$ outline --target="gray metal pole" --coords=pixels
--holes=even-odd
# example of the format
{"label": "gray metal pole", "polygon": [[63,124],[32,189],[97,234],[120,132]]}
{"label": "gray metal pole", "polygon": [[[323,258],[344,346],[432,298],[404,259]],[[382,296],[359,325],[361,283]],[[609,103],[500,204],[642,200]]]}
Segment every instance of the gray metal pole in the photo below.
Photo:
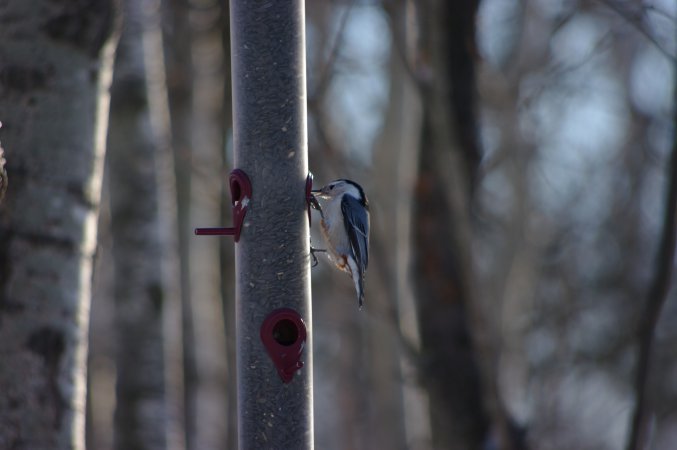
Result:
{"label": "gray metal pole", "polygon": [[[251,181],[252,193],[239,242],[236,246],[236,315],[239,448],[308,449],[313,448],[311,308],[309,250],[309,224],[306,212],[305,185],[308,172],[307,153],[305,53],[304,0],[230,0],[235,167],[244,171]],[[300,370],[287,372],[285,381],[263,344],[262,326],[277,309],[278,313],[263,332],[277,341],[277,352],[305,338],[300,347],[303,366]],[[294,313],[305,324],[306,330],[299,330],[293,318]],[[278,356],[283,360],[295,357],[283,351]]]}

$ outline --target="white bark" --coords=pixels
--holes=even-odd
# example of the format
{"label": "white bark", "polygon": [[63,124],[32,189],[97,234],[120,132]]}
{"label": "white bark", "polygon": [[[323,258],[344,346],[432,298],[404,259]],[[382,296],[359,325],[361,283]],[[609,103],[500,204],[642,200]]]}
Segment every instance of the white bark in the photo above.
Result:
{"label": "white bark", "polygon": [[111,114],[109,163],[110,175],[111,216],[115,264],[116,330],[118,334],[117,369],[117,402],[115,416],[115,448],[160,449],[182,447],[181,388],[174,388],[177,378],[180,386],[181,372],[174,369],[181,356],[175,357],[174,348],[181,348],[174,340],[168,340],[168,334],[177,335],[177,326],[166,327],[166,321],[171,318],[178,304],[175,299],[174,277],[168,275],[176,265],[173,242],[175,230],[171,225],[175,219],[173,168],[168,159],[168,128],[166,124],[166,106],[162,102],[164,86],[161,40],[158,46],[156,28],[157,10],[152,2],[124,1],[124,24],[116,63]]}
{"label": "white bark", "polygon": [[92,1],[62,4],[48,1],[4,2],[0,8],[0,116],[3,123],[2,135],[12,184],[0,213],[0,373],[0,448],[35,449],[84,449],[86,363],[92,266],[96,244],[97,222],[108,105],[108,89],[114,44],[108,40],[112,28],[113,6],[109,0]]}

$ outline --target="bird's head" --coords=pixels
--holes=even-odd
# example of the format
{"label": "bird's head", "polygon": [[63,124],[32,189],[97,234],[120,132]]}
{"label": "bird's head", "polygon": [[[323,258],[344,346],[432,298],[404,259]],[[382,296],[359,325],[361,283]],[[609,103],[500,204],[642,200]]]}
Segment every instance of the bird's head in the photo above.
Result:
{"label": "bird's head", "polygon": [[365,207],[368,204],[367,199],[361,186],[353,181],[345,179],[339,179],[329,183],[320,189],[311,191],[319,198],[325,200],[340,199],[345,194],[350,195],[360,201]]}

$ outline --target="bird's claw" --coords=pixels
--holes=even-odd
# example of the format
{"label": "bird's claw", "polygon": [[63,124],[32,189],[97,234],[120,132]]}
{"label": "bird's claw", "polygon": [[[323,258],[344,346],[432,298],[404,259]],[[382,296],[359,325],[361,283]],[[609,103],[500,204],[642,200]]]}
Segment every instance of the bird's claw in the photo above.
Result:
{"label": "bird's claw", "polygon": [[321,253],[326,252],[326,249],[319,249],[313,248],[311,245],[310,252],[311,256],[313,260],[313,263],[311,267],[314,267],[318,265],[320,263],[315,255],[316,252],[320,252]]}
{"label": "bird's claw", "polygon": [[319,211],[322,217],[323,217],[323,211],[316,197],[312,194],[311,194],[309,198],[309,202],[312,208]]}

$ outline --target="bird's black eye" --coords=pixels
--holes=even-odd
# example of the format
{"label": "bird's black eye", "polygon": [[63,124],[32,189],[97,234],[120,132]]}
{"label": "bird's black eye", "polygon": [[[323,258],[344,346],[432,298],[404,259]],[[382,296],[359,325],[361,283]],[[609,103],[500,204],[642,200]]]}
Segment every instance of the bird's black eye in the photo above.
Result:
{"label": "bird's black eye", "polygon": [[330,190],[333,190],[335,186],[336,185],[330,185]]}

